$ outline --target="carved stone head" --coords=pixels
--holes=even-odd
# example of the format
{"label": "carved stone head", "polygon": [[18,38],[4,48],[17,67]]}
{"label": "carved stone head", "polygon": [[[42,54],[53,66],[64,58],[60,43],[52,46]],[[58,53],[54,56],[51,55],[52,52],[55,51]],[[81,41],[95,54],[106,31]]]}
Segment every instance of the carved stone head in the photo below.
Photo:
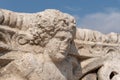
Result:
{"label": "carved stone head", "polygon": [[[12,12],[11,11],[11,15],[7,15],[9,13],[10,13],[9,11],[3,11],[7,14],[3,16],[7,20],[5,16],[10,16],[13,15],[17,15],[12,17],[16,17],[20,19],[16,19],[19,20],[24,19],[22,21],[22,25],[18,26],[18,22],[17,21],[15,27],[11,27],[9,23],[7,26],[0,26],[0,28],[1,42],[5,44],[3,45],[6,45],[6,49],[10,50],[11,51],[22,51],[23,53],[25,52],[42,53],[49,54],[50,57],[54,60],[60,60],[65,58],[69,52],[70,50],[71,45],[73,41],[76,30],[75,23],[75,21],[73,17],[65,13],[59,12],[61,11],[56,10],[48,9],[50,10],[45,10],[45,11],[33,14],[26,14],[16,13]],[[11,19],[7,19],[10,20],[9,22],[13,23],[11,22],[16,23]],[[21,30],[20,28],[17,28],[21,26]],[[5,23],[5,21],[2,22]],[[21,17],[22,15],[22,19]],[[7,36],[9,37],[6,37]]]}
{"label": "carved stone head", "polygon": [[[46,10],[42,12],[31,14],[17,13],[3,10],[3,14],[4,18],[3,21],[0,26],[0,44],[1,42],[0,51],[1,51],[0,55],[0,61],[2,61],[1,59],[5,59],[5,64],[2,63],[2,67],[3,67],[0,72],[3,76],[0,76],[0,79],[4,79],[3,77],[7,75],[6,80],[13,79],[14,77],[12,76],[17,75],[15,79],[19,78],[20,76],[20,80],[23,80],[27,78],[33,78],[29,80],[35,80],[42,79],[47,80],[55,78],[55,80],[59,78],[62,78],[59,80],[66,80],[71,78],[71,80],[75,77],[77,68],[75,67],[79,67],[79,63],[78,63],[77,59],[69,59],[69,61],[67,61],[69,53],[71,52],[71,47],[76,47],[72,44],[74,44],[74,37],[76,32],[75,21],[73,17],[67,14],[61,12],[57,10]],[[50,68],[48,67],[55,68],[56,74],[56,79],[54,75],[49,76],[49,78],[45,77],[45,76],[50,74],[48,73],[52,71],[48,69]],[[48,65],[49,61],[44,61],[48,58],[50,59],[50,65]],[[70,67],[70,68],[66,70],[65,75],[63,70],[67,68],[66,67]],[[53,62],[57,62],[59,63],[59,60],[61,64],[58,64],[57,64]],[[62,64],[66,64],[63,67]],[[40,75],[46,75],[44,76],[40,77],[42,76]],[[69,56],[69,58],[71,57],[73,56]],[[72,65],[75,64],[77,65]],[[43,72],[40,71],[42,70]],[[38,77],[33,77],[36,76]]]}

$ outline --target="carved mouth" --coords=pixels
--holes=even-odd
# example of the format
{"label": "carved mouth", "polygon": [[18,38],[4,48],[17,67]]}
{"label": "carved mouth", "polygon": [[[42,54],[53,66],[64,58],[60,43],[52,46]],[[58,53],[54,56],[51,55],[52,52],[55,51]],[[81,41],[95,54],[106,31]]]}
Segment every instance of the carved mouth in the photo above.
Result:
{"label": "carved mouth", "polygon": [[66,48],[62,49],[58,49],[60,50],[58,51],[64,55],[66,54],[67,50]]}
{"label": "carved mouth", "polygon": [[62,56],[65,56],[63,57],[67,56],[67,52],[65,50],[61,50],[60,52]]}
{"label": "carved mouth", "polygon": [[60,50],[60,53],[64,55],[65,55],[65,51],[64,50]]}

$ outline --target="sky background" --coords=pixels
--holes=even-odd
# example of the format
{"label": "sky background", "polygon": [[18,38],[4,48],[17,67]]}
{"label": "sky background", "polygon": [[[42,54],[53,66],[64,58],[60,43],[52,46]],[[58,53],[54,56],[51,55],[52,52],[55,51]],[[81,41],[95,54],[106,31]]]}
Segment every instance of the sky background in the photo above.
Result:
{"label": "sky background", "polygon": [[0,8],[7,9],[18,12],[23,12],[32,13],[42,11],[46,9],[57,9],[63,12],[70,14],[75,17],[75,18],[77,22],[77,26],[81,28],[84,28],[96,30],[104,33],[108,33],[113,32],[120,33],[120,0],[0,0]]}

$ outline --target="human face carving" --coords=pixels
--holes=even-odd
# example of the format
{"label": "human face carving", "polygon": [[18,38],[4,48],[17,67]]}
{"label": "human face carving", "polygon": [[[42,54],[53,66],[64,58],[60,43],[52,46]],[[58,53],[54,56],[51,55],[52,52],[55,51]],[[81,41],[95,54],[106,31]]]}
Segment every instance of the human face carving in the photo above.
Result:
{"label": "human face carving", "polygon": [[53,36],[55,37],[51,39],[47,45],[47,48],[49,56],[53,59],[52,60],[56,61],[60,61],[64,59],[65,59],[66,55],[67,56],[71,45],[70,45],[72,41],[73,37],[71,33],[67,31],[68,32],[62,31],[61,32],[57,32],[55,36]]}

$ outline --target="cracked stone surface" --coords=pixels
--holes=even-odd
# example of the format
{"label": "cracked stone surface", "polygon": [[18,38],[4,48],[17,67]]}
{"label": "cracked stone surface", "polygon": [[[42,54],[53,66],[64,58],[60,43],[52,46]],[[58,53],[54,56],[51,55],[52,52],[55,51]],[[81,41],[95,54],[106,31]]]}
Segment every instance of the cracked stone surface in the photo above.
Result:
{"label": "cracked stone surface", "polygon": [[76,23],[74,17],[66,13],[60,12],[62,11],[52,9],[48,9],[44,11],[35,13],[20,13],[7,10],[3,9],[0,9],[0,80],[120,80],[120,66],[119,62],[120,58],[120,34],[116,33],[103,34],[103,33],[97,31],[86,29],[76,28]]}

